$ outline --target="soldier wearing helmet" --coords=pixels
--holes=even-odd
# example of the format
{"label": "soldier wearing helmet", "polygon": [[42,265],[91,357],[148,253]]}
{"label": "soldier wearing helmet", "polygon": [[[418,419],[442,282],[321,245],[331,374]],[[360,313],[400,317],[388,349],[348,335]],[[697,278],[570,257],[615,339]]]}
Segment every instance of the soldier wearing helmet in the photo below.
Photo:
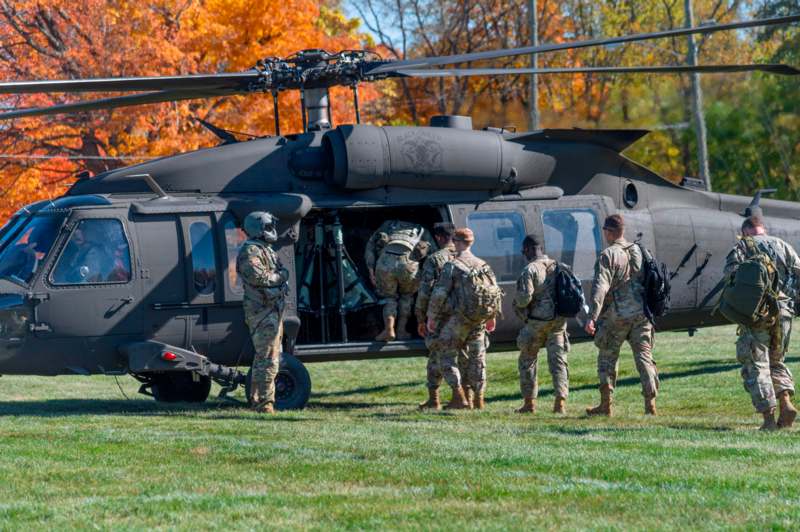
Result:
{"label": "soldier wearing helmet", "polygon": [[243,304],[247,326],[250,332],[255,352],[252,368],[252,380],[249,400],[252,407],[258,412],[269,413],[274,412],[275,390],[274,384],[279,368],[281,343],[283,327],[283,315],[288,288],[289,273],[282,265],[271,245],[277,241],[276,217],[267,212],[252,212],[244,219],[243,228],[249,239],[242,245],[237,258],[237,271],[243,282],[244,292]]}

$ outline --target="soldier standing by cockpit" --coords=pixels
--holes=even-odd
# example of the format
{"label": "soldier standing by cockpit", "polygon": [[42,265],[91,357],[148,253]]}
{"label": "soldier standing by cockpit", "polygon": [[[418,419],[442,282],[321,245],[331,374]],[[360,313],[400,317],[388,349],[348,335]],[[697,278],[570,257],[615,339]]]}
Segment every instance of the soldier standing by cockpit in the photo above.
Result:
{"label": "soldier standing by cockpit", "polygon": [[276,218],[267,212],[252,212],[244,219],[243,228],[249,239],[242,245],[237,258],[237,270],[243,282],[244,292],[243,304],[247,326],[250,332],[255,352],[252,368],[252,376],[249,403],[257,412],[270,413],[274,412],[275,392],[274,384],[279,368],[281,343],[283,328],[283,315],[288,288],[289,273],[282,265],[271,245],[277,241]]}
{"label": "soldier standing by cockpit", "polygon": [[432,245],[432,239],[426,230],[420,225],[397,220],[390,220],[383,223],[368,241],[365,252],[365,261],[368,267],[371,281],[385,302],[383,309],[384,330],[374,339],[383,342],[397,339],[408,339],[411,335],[405,330],[412,311],[414,296],[419,287],[419,263],[427,254]]}

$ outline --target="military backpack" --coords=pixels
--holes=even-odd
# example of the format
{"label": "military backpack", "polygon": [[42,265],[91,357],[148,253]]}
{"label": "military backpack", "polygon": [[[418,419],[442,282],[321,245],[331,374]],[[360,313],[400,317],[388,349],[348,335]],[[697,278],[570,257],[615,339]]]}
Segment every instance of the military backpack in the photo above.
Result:
{"label": "military backpack", "polygon": [[559,263],[556,268],[555,279],[555,295],[554,299],[556,315],[561,317],[572,318],[576,317],[584,307],[585,303],[585,299],[582,287],[580,281],[567,265]]}
{"label": "military backpack", "polygon": [[651,323],[658,317],[664,316],[669,310],[671,288],[667,269],[665,264],[659,265],[649,250],[640,244],[637,244],[642,252],[642,284],[643,290],[642,297],[645,315]]}
{"label": "military backpack", "polygon": [[760,249],[752,238],[746,236],[742,241],[745,247],[745,258],[729,276],[723,289],[718,307],[723,316],[732,322],[747,327],[768,324],[777,313],[778,308],[777,297],[777,289],[778,277],[774,260],[768,253]]}
{"label": "military backpack", "polygon": [[460,307],[455,310],[471,322],[483,322],[492,319],[501,314],[503,291],[496,283],[490,268],[487,264],[474,268],[457,259],[453,262],[458,264],[462,274],[462,291],[459,300]]}

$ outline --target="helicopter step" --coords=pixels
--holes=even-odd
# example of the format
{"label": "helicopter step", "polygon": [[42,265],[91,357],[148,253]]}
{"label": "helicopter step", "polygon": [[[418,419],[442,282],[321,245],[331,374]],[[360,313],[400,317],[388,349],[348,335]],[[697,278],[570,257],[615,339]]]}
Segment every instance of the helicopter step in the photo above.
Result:
{"label": "helicopter step", "polygon": [[311,344],[296,347],[296,357],[303,362],[317,362],[341,360],[356,360],[405,357],[412,356],[427,356],[428,352],[424,340],[420,339],[385,342],[368,341],[362,342]]}
{"label": "helicopter step", "polygon": [[[128,371],[142,383],[139,392],[164,402],[204,402],[209,396],[212,380],[222,387],[218,397],[225,398],[240,386],[244,386],[246,397],[250,396],[252,369],[246,374],[235,368],[211,362],[207,357],[199,353],[155,341],[143,341],[125,345],[120,350],[128,358]],[[302,409],[310,398],[311,384],[310,375],[302,362],[289,353],[281,353],[279,373],[275,380],[277,410]]]}

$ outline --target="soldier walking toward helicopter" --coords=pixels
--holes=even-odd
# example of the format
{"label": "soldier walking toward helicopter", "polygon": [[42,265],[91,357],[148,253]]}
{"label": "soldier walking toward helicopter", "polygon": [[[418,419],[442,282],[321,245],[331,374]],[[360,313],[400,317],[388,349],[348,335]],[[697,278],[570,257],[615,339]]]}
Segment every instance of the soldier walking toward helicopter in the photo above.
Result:
{"label": "soldier walking toward helicopter", "polygon": [[599,350],[597,364],[601,398],[599,406],[586,409],[588,415],[612,416],[612,401],[617,375],[618,360],[621,346],[626,341],[630,344],[641,382],[646,414],[656,415],[655,399],[659,388],[658,374],[652,354],[654,336],[653,327],[645,313],[641,280],[643,273],[643,256],[639,246],[624,239],[624,219],[617,214],[606,217],[603,228],[606,239],[610,244],[601,254],[596,263],[590,303],[590,315],[585,327],[587,333],[594,336],[594,342]]}
{"label": "soldier walking toward helicopter", "polygon": [[439,354],[430,346],[435,345],[436,333],[432,331],[428,331],[426,325],[428,308],[433,287],[440,276],[444,266],[455,257],[455,247],[453,243],[453,236],[456,228],[452,223],[442,222],[434,225],[433,235],[440,249],[426,258],[423,268],[415,308],[419,334],[424,338],[430,351],[427,364],[427,376],[428,400],[419,405],[420,409],[430,408],[438,410],[440,406],[439,388],[442,380],[442,373],[439,364]]}
{"label": "soldier walking toward helicopter", "polygon": [[237,258],[237,271],[243,282],[244,292],[243,305],[246,321],[255,351],[252,367],[252,377],[249,401],[253,409],[262,413],[273,413],[275,400],[275,379],[279,370],[281,344],[283,328],[283,316],[288,289],[289,272],[283,267],[280,260],[271,245],[277,241],[276,218],[267,212],[252,212],[244,219],[243,228],[249,239],[242,245]]}
{"label": "soldier walking toward helicopter", "polygon": [[517,344],[520,351],[518,366],[523,405],[516,411],[520,413],[535,413],[538,393],[538,353],[541,348],[546,347],[550,372],[552,376],[555,397],[553,412],[564,414],[569,385],[567,355],[569,348],[565,318],[557,315],[556,311],[555,294],[557,262],[545,255],[537,236],[532,234],[525,237],[522,246],[522,253],[529,262],[518,279],[514,307],[516,314],[525,324],[517,338]]}

